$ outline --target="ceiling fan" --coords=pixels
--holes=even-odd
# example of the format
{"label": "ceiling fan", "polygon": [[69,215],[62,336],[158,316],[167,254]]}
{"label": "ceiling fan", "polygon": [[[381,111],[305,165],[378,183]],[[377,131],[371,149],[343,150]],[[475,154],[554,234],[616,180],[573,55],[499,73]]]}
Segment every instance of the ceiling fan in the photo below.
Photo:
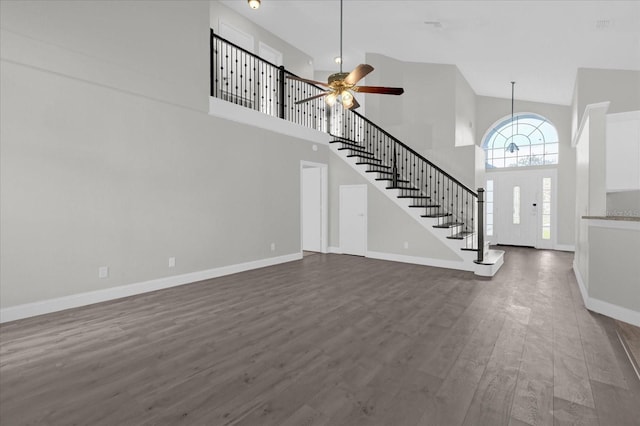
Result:
{"label": "ceiling fan", "polygon": [[287,78],[321,86],[329,88],[325,92],[294,102],[298,104],[304,103],[318,98],[325,97],[326,104],[333,106],[339,98],[344,108],[354,110],[360,106],[352,92],[380,94],[400,95],[405,92],[403,88],[375,86],[356,86],[359,81],[375,69],[369,64],[361,64],[349,73],[342,72],[342,32],[343,0],[340,0],[340,54],[339,58],[340,68],[340,72],[332,74],[328,77],[327,83],[297,77],[288,75]]}

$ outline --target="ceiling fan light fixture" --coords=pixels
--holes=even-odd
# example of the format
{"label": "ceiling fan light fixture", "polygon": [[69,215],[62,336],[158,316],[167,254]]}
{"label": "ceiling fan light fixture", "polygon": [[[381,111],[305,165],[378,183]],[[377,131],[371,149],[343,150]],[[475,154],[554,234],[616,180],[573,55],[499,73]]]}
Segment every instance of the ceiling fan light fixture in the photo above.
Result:
{"label": "ceiling fan light fixture", "polygon": [[344,90],[341,95],[343,107],[346,109],[350,109],[354,104],[354,98],[352,94],[348,91]]}
{"label": "ceiling fan light fixture", "polygon": [[342,62],[342,58],[340,56],[336,56],[334,59],[334,62],[337,64],[341,64]]}
{"label": "ceiling fan light fixture", "polygon": [[254,10],[259,8],[261,4],[261,0],[248,0],[249,7]]}
{"label": "ceiling fan light fixture", "polygon": [[334,106],[336,102],[338,95],[335,93],[330,93],[330,94],[326,96],[325,100],[328,106]]}

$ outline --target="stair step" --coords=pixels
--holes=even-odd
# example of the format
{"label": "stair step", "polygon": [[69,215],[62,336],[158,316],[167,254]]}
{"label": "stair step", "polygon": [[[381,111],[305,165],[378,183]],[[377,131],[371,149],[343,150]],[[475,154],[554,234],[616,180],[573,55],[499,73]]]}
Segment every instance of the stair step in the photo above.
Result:
{"label": "stair step", "polygon": [[355,154],[351,154],[347,155],[347,158],[357,157],[373,161],[381,162],[383,162],[374,156],[376,155],[371,154],[357,153],[353,153]]}
{"label": "stair step", "polygon": [[[393,173],[392,171],[382,170],[367,170],[367,172],[377,172],[381,174],[386,174],[393,175]],[[400,176],[399,174],[398,176]]]}
{"label": "stair step", "polygon": [[447,213],[432,213],[434,214],[423,215],[420,217],[431,218],[441,218],[451,216],[451,214]]}
{"label": "stair step", "polygon": [[467,231],[463,231],[456,234],[449,236],[448,236],[445,238],[452,239],[462,240],[466,237],[473,234],[473,232]]}
{"label": "stair step", "polygon": [[358,143],[353,141],[338,140],[334,140],[329,142],[330,143],[340,143],[344,145],[344,146],[348,146],[356,148],[366,148],[362,145],[358,144]]}
{"label": "stair step", "polygon": [[[356,162],[356,165],[367,165],[385,168],[388,169],[390,169],[390,167],[385,165],[368,161],[360,161]],[[380,161],[379,159],[378,161]]]}
{"label": "stair step", "polygon": [[414,191],[421,191],[417,188],[408,187],[398,186],[389,186],[391,187],[386,187],[386,189],[396,189]]}
{"label": "stair step", "polygon": [[437,208],[442,206],[437,204],[431,205],[417,204],[415,205],[409,205],[410,208]]}
{"label": "stair step", "polygon": [[353,147],[342,147],[337,149],[339,150],[337,151],[345,150],[349,150],[353,152],[358,152],[365,153],[369,155],[373,155],[374,154],[369,151],[361,148],[364,148],[362,147],[357,147],[359,148]]}
{"label": "stair step", "polygon": [[419,199],[428,199],[432,198],[430,196],[414,195],[401,195],[396,198],[404,199],[408,198]]}
{"label": "stair step", "polygon": [[[391,177],[386,177],[384,178],[377,178],[374,180],[379,181],[393,181],[393,178]],[[410,183],[410,181],[408,180],[397,179],[396,182],[399,183]]]}
{"label": "stair step", "polygon": [[445,223],[432,226],[435,228],[443,228],[445,229],[454,227],[464,225],[464,223],[458,222],[449,222]]}

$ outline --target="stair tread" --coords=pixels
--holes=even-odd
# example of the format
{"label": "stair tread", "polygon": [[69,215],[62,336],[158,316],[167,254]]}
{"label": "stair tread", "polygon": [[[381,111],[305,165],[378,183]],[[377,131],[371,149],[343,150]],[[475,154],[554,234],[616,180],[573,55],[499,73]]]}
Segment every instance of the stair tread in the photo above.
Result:
{"label": "stair tread", "polygon": [[390,167],[382,164],[374,163],[366,161],[360,161],[355,163],[357,164],[355,165],[369,165],[373,166],[386,168],[389,169]]}
{"label": "stair tread", "polygon": [[448,236],[445,238],[452,239],[456,239],[461,240],[468,236],[472,235],[475,233],[468,231],[463,231],[456,234]]}
{"label": "stair tread", "polygon": [[365,149],[361,149],[365,147],[358,146],[358,147],[351,146],[349,147],[344,147],[338,148],[338,151],[344,150],[348,150],[353,151],[365,153],[369,155],[375,155],[369,151]]}
{"label": "stair tread", "polygon": [[396,198],[406,198],[423,199],[428,199],[432,198],[430,196],[414,195],[401,195]]}
{"label": "stair tread", "polygon": [[347,158],[357,157],[371,160],[380,162],[383,161],[379,159],[375,157],[376,156],[372,154],[358,153],[353,153],[355,154],[351,154],[347,155]]}
{"label": "stair tread", "polygon": [[[394,173],[391,171],[375,170],[367,170],[367,172],[376,172],[382,174],[388,174],[392,175]],[[399,174],[398,176],[400,176]]]}
{"label": "stair tread", "polygon": [[357,148],[364,148],[366,147],[354,141],[349,141],[351,142],[340,140],[335,140],[333,141],[328,142],[331,143],[339,143],[344,145],[342,146],[349,146]]}
{"label": "stair tread", "polygon": [[450,216],[452,215],[448,213],[433,213],[435,214],[423,215],[422,216],[422,217],[429,218],[440,218]]}
{"label": "stair tread", "polygon": [[389,186],[391,187],[386,187],[386,189],[399,189],[404,190],[419,191],[419,189],[417,188],[408,187],[398,186]]}
{"label": "stair tread", "polygon": [[[385,178],[377,178],[374,180],[379,181],[393,181],[393,178],[391,177],[387,177]],[[403,183],[410,183],[410,181],[408,180],[397,179],[396,182]]]}
{"label": "stair tread", "polygon": [[445,223],[432,226],[435,228],[450,228],[452,227],[464,225],[464,223],[458,222],[449,222]]}
{"label": "stair tread", "polygon": [[416,204],[418,205],[409,205],[410,208],[437,208],[442,206],[440,205],[435,204],[433,205],[422,205]]}

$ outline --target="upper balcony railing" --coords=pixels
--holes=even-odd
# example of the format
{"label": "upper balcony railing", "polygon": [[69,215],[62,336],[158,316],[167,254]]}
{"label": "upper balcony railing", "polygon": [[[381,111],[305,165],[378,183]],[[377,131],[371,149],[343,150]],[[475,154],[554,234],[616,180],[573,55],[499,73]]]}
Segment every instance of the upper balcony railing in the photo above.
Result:
{"label": "upper balcony railing", "polygon": [[[344,109],[338,101],[332,108],[321,98],[299,104],[295,101],[324,93],[324,89],[308,83],[286,78],[291,74],[282,66],[277,66],[214,34],[212,29],[211,34],[211,96],[341,138],[353,141],[375,155],[381,161],[381,165],[393,170],[396,178],[419,190],[419,195],[428,200],[425,204],[425,213],[430,217],[442,217],[442,223],[453,224],[450,237],[463,237],[467,250],[478,250],[478,261],[482,261],[483,252],[482,247],[482,215],[478,215],[478,194],[378,126],[356,112]],[[401,196],[409,197],[416,194],[415,190],[400,189]]]}

